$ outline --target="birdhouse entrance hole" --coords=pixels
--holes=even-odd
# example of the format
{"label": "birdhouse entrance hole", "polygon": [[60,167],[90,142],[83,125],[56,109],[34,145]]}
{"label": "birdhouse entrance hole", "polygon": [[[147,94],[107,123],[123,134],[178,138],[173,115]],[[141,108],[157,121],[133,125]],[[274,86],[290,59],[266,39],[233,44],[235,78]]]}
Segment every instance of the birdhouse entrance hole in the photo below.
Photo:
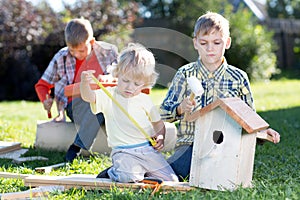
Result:
{"label": "birdhouse entrance hole", "polygon": [[223,131],[219,131],[217,130],[213,132],[213,139],[214,143],[219,144],[221,144],[223,142],[224,136],[222,132]]}

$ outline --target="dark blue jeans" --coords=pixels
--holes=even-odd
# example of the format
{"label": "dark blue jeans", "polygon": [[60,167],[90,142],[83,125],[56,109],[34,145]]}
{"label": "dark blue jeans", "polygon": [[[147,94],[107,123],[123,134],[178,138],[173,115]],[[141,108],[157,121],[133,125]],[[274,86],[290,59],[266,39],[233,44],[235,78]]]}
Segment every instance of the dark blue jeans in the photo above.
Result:
{"label": "dark blue jeans", "polygon": [[184,145],[186,146],[181,146],[176,148],[174,154],[167,160],[168,162],[171,166],[178,177],[180,181],[188,180],[190,173],[191,163],[192,157],[192,153],[193,145]]}
{"label": "dark blue jeans", "polygon": [[[74,122],[77,133],[74,142],[74,144],[84,149],[89,150],[91,147],[97,135],[100,125],[104,124],[104,117],[102,113],[100,113],[96,115],[94,115],[91,111],[89,103],[88,103],[84,101],[80,98],[75,98],[72,102],[67,105],[66,112],[67,116],[69,117],[72,122]],[[102,138],[105,139],[107,138]]]}

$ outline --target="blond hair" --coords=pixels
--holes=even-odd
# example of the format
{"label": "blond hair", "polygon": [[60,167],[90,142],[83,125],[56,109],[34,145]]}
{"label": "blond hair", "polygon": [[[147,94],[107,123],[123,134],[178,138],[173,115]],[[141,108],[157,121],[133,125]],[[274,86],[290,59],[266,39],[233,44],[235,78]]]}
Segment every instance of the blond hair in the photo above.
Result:
{"label": "blond hair", "polygon": [[196,22],[194,27],[194,31],[193,36],[196,37],[200,32],[206,35],[210,33],[215,30],[219,31],[222,35],[223,39],[224,38],[230,37],[229,25],[229,21],[226,19],[221,15],[217,13],[211,12],[207,12],[207,13],[199,17]]}
{"label": "blond hair", "polygon": [[83,18],[77,18],[73,19],[69,22],[68,23],[65,28],[65,40],[67,44],[73,47],[76,47],[81,44],[90,41],[93,37],[93,30],[90,22],[87,20]]}
{"label": "blond hair", "polygon": [[145,82],[144,87],[151,87],[155,84],[158,77],[158,73],[155,70],[155,59],[152,53],[148,50],[142,45],[137,43],[131,43],[123,50],[122,50],[118,58],[118,63],[114,68],[112,71],[112,75],[116,77],[117,77],[121,74],[123,75],[125,74],[135,80],[141,81]]}

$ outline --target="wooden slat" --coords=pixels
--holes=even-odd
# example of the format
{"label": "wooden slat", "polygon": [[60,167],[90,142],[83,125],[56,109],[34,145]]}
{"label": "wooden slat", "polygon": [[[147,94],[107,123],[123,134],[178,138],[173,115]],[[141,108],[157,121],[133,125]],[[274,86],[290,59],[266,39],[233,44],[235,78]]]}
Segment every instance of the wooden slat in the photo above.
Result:
{"label": "wooden slat", "polygon": [[28,190],[19,192],[5,193],[1,194],[1,200],[5,200],[14,199],[12,200],[20,199],[24,199],[36,197],[44,197],[41,199],[46,199],[46,198],[50,192],[59,191],[64,191],[64,190],[63,186],[46,186],[44,187],[32,188]]}
{"label": "wooden slat", "polygon": [[[109,189],[116,186],[116,187],[123,188],[140,189],[148,185],[147,184],[141,183],[123,183],[113,182],[109,179],[102,179],[96,178],[95,179],[96,175],[84,174],[80,174],[68,176],[49,176],[39,175],[23,174],[4,172],[0,172],[0,178],[15,178],[24,180],[24,185],[27,186],[33,187],[58,185],[63,186],[67,189],[68,188],[79,187],[83,187],[86,189]],[[169,191],[188,191],[196,188],[189,186],[189,182],[177,182],[165,181],[162,185],[162,190]]]}
{"label": "wooden slat", "polygon": [[20,179],[24,179],[29,176],[31,175],[29,174],[22,174],[7,172],[0,172],[0,178],[13,178]]}
{"label": "wooden slat", "polygon": [[[24,185],[34,187],[40,186],[55,185],[61,185],[67,188],[79,187],[83,187],[86,189],[109,189],[113,187],[124,188],[136,189],[140,189],[148,185],[147,184],[141,183],[121,183],[113,182],[109,179],[103,179],[95,178],[95,175],[84,175],[62,176],[39,176],[34,175],[24,178]],[[181,182],[177,183],[173,182],[164,182],[162,185],[162,190],[187,191],[191,190],[194,188],[189,186],[188,182]]]}
{"label": "wooden slat", "polygon": [[[74,83],[69,85],[64,88],[64,92],[65,96],[69,97],[73,96],[71,97],[79,97],[80,95],[80,83]],[[117,82],[113,82],[109,83],[105,82],[101,82],[104,87],[109,87],[118,85],[117,84]],[[99,89],[99,86],[96,84],[90,84],[90,87],[94,90]]]}
{"label": "wooden slat", "polygon": [[[64,92],[65,96],[70,97],[79,97],[80,95],[80,83],[74,83],[69,85],[64,88]],[[109,87],[116,86],[117,84],[117,82],[101,82],[101,84],[105,87]],[[91,83],[90,86],[92,90],[100,89],[100,88],[97,84]],[[141,91],[146,94],[150,94],[150,89],[148,88],[146,88]]]}
{"label": "wooden slat", "polygon": [[10,142],[0,141],[0,154],[2,154],[13,151],[21,149],[21,143],[19,142]]}
{"label": "wooden slat", "polygon": [[268,135],[266,131],[267,130],[264,130],[257,132],[257,136],[256,137],[258,138],[272,142],[273,142],[273,140],[272,136]]}
{"label": "wooden slat", "polygon": [[35,171],[41,173],[48,173],[52,171],[53,169],[57,169],[57,168],[65,166],[66,163],[57,163],[59,164],[49,165],[51,166],[39,167],[35,168]]}

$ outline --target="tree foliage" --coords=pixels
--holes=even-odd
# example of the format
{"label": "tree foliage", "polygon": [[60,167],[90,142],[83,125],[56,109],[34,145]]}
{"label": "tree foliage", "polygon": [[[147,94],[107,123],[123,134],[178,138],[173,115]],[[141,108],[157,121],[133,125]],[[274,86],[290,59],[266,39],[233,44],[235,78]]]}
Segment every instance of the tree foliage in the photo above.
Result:
{"label": "tree foliage", "polygon": [[64,15],[65,21],[68,21],[72,18],[77,17],[83,17],[89,20],[92,24],[94,31],[94,36],[99,40],[105,38],[106,41],[111,42],[115,44],[120,47],[124,45],[129,40],[128,36],[133,30],[132,24],[136,19],[138,8],[134,2],[127,2],[122,4],[115,0],[105,0],[101,1],[87,0],[78,0],[72,5],[65,4],[65,10],[62,14]]}
{"label": "tree foliage", "polygon": [[230,22],[231,26],[231,30],[232,44],[230,48],[226,53],[229,63],[242,69],[247,72],[247,73],[252,80],[268,80],[272,75],[277,73],[276,64],[276,56],[274,52],[276,49],[276,45],[273,39],[273,33],[268,30],[257,22],[250,11],[244,8],[240,8],[237,12],[233,13],[229,10],[225,12],[225,16]]}
{"label": "tree foliage", "polygon": [[300,19],[300,0],[267,0],[267,9],[269,17],[274,18],[283,18]]}
{"label": "tree foliage", "polygon": [[0,5],[1,9],[0,16],[0,52],[1,56],[0,61],[0,80],[1,84],[0,91],[0,99],[10,99],[27,97],[31,99],[34,95],[34,93],[30,87],[38,77],[39,73],[36,67],[30,61],[30,59],[34,50],[35,46],[43,42],[48,33],[47,32],[49,29],[45,26],[46,22],[50,24],[54,27],[57,27],[55,16],[51,17],[53,13],[47,13],[47,11],[51,11],[50,7],[45,7],[45,10],[40,10],[34,7],[29,3],[24,0],[13,0],[9,1],[5,0],[0,0]]}
{"label": "tree foliage", "polygon": [[242,5],[234,9],[230,1],[213,0],[209,1],[190,0],[188,4],[183,0],[175,0],[171,1],[165,0],[160,0],[156,1],[152,0],[140,0],[139,3],[145,7],[143,14],[152,18],[167,18],[176,30],[189,36],[192,36],[193,27],[195,22],[199,16],[209,11],[217,12],[223,15],[230,21],[231,29],[232,45],[230,49],[226,51],[226,56],[229,63],[246,71],[252,80],[265,80],[270,79],[272,75],[276,72],[276,57],[274,51],[276,50],[276,46],[273,40],[273,33],[268,31],[265,27],[259,24],[249,9]]}
{"label": "tree foliage", "polygon": [[54,12],[45,0],[42,0],[37,6],[33,6],[31,3],[24,0],[0,0],[1,13],[0,14],[0,55],[1,53],[0,62],[0,100],[7,99],[37,99],[34,89],[34,85],[37,81],[49,63],[54,54],[62,47],[65,46],[63,30],[66,24],[71,18],[84,17],[91,21],[94,31],[96,39],[101,40],[106,38],[118,46],[129,41],[128,35],[133,28],[131,24],[135,19],[137,8],[135,4],[125,2],[120,4],[115,0],[104,0],[100,1],[84,0],[77,0],[74,5],[65,5],[65,10],[59,13]]}

